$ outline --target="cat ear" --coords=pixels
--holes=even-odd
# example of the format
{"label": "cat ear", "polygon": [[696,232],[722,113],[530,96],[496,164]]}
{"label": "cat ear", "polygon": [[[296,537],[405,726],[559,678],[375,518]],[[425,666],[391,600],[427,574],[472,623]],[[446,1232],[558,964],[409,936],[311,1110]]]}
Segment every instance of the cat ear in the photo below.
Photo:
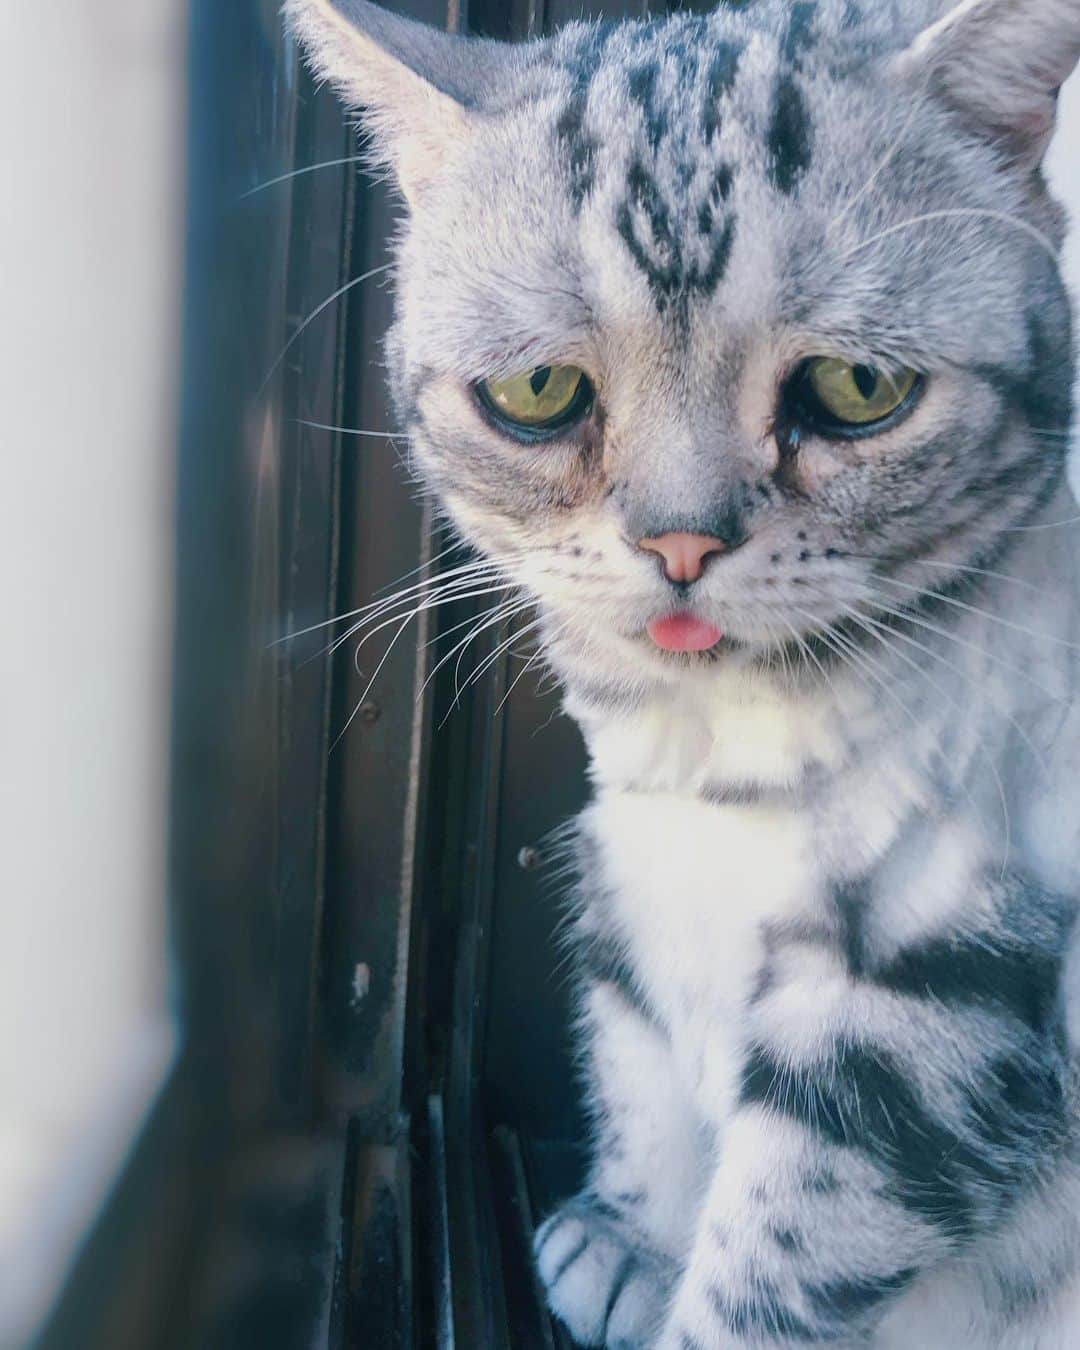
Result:
{"label": "cat ear", "polygon": [[315,74],[331,82],[348,106],[359,111],[362,124],[372,137],[372,159],[392,167],[407,201],[414,204],[453,148],[469,135],[473,115],[467,106],[491,79],[501,44],[461,38],[388,12],[364,0],[284,0],[286,22],[305,51]]}
{"label": "cat ear", "polygon": [[924,31],[898,59],[899,72],[913,82],[921,82],[968,120],[972,127],[998,144],[1017,165],[1033,169],[1039,164],[1053,131],[1058,91],[1080,58],[1080,0],[964,0]]}

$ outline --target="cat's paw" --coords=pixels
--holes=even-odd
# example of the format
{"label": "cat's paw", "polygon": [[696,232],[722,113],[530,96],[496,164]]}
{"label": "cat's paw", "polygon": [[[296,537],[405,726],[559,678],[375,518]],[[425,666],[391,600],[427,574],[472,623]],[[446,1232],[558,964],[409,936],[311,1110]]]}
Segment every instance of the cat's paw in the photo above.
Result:
{"label": "cat's paw", "polygon": [[677,1272],[674,1263],[643,1246],[630,1230],[586,1197],[579,1197],[562,1207],[537,1230],[534,1245],[538,1272],[546,1290],[549,1305],[581,1346],[604,1347],[608,1350],[645,1350],[654,1343],[669,1303]]}

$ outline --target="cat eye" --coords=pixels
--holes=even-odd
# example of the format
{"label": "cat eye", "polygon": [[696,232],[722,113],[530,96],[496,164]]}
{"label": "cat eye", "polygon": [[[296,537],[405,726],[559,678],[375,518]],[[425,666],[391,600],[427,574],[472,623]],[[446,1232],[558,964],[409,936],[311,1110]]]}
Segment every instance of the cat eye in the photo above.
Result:
{"label": "cat eye", "polygon": [[887,372],[867,364],[854,364],[834,357],[814,357],[803,364],[796,376],[793,392],[795,406],[793,410],[800,421],[823,434],[851,438],[874,433],[893,423],[911,407],[921,391],[923,381],[917,372],[908,368]]}
{"label": "cat eye", "polygon": [[500,380],[480,381],[475,387],[478,400],[498,425],[520,439],[531,440],[546,439],[580,421],[590,410],[594,397],[592,385],[583,371],[574,365],[547,365]]}

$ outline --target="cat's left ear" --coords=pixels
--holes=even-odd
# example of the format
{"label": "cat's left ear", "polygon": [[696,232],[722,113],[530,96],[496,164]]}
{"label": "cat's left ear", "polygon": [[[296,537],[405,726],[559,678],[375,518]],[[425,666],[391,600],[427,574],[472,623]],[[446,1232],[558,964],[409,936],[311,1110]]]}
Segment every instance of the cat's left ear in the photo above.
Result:
{"label": "cat's left ear", "polygon": [[285,0],[284,15],[317,75],[330,81],[350,108],[358,110],[363,127],[370,133],[373,160],[390,166],[409,204],[415,204],[456,146],[470,134],[476,102],[502,77],[504,67],[513,59],[510,45],[459,37],[391,13],[365,0]]}
{"label": "cat's left ear", "polygon": [[1020,167],[1035,169],[1042,158],[1054,128],[1058,91],[1080,59],[1080,0],[964,0],[923,32],[896,62],[901,77],[924,86],[960,113],[978,133],[992,140]]}

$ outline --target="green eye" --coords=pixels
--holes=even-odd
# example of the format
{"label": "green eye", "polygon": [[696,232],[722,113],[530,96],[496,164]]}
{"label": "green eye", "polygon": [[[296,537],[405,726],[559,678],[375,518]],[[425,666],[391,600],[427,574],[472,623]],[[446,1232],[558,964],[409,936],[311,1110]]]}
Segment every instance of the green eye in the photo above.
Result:
{"label": "green eye", "polygon": [[541,439],[580,420],[588,411],[593,399],[592,386],[581,369],[571,365],[549,365],[500,380],[482,381],[475,387],[480,401],[507,429],[528,439]]}
{"label": "green eye", "polygon": [[906,407],[921,384],[917,371],[905,368],[892,374],[864,364],[853,364],[832,357],[814,357],[802,368],[800,398],[803,413],[825,433],[854,436],[872,431]]}

